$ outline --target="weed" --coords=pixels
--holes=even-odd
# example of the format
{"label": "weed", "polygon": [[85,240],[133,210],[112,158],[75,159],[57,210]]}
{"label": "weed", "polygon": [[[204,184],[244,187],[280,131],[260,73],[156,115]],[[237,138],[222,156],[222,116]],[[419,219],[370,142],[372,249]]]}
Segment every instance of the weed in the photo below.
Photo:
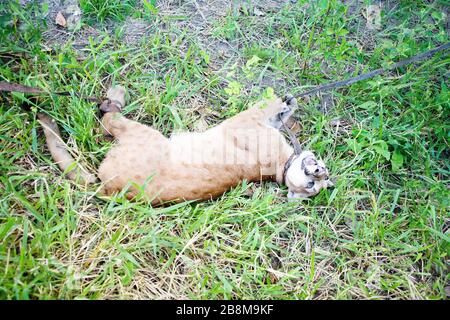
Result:
{"label": "weed", "polygon": [[80,5],[82,12],[92,19],[97,21],[104,22],[108,18],[117,20],[122,21],[133,11],[136,4],[136,0],[80,0]]}

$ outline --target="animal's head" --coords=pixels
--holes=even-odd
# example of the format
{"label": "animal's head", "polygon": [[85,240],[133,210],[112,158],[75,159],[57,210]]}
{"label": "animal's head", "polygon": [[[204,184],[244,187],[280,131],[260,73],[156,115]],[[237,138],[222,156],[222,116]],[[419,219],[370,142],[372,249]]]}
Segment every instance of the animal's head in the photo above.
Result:
{"label": "animal's head", "polygon": [[288,196],[289,199],[298,198],[306,198],[311,197],[319,193],[321,189],[325,189],[329,187],[333,186],[333,182],[329,179],[329,173],[323,161],[321,160],[317,160],[314,154],[309,151],[304,151],[293,159],[285,174],[285,183],[289,189]]}

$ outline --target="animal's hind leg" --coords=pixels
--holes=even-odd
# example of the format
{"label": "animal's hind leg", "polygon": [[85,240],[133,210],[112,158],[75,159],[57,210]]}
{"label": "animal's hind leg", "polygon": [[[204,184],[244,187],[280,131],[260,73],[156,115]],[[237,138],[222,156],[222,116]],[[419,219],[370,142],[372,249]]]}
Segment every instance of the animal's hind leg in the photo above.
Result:
{"label": "animal's hind leg", "polygon": [[119,138],[122,134],[126,132],[130,125],[131,120],[127,119],[122,115],[118,112],[109,112],[111,113],[106,113],[103,117],[101,121],[103,130],[106,137],[112,137]]}
{"label": "animal's hind leg", "polygon": [[117,139],[131,139],[132,141],[140,138],[144,139],[144,137],[153,139],[165,139],[163,135],[156,130],[148,126],[126,118],[120,112],[125,105],[125,95],[126,91],[123,87],[118,86],[108,89],[107,97],[109,99],[102,103],[100,109],[105,113],[101,121],[105,135],[112,136]]}
{"label": "animal's hind leg", "polygon": [[123,117],[120,113],[125,106],[125,98],[126,90],[121,86],[116,86],[110,88],[107,93],[107,99],[101,104],[100,109],[104,114],[102,121],[102,125],[105,136],[116,136],[126,129],[128,120]]}

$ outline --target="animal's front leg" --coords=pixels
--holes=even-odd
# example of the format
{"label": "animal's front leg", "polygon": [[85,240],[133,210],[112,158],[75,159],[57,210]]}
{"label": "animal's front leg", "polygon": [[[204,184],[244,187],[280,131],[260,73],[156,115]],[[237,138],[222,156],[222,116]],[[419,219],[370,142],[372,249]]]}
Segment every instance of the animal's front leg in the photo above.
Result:
{"label": "animal's front leg", "polygon": [[296,98],[293,95],[289,94],[285,96],[283,100],[283,104],[280,109],[276,111],[276,113],[269,118],[269,125],[279,130],[282,126],[282,122],[286,123],[286,122],[289,118],[294,112],[297,109],[298,105]]}

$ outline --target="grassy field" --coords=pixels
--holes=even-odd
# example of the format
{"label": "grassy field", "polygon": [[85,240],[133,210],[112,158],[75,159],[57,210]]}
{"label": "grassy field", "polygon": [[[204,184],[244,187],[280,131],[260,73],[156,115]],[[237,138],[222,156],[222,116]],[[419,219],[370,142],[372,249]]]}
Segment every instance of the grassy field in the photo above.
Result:
{"label": "grassy field", "polygon": [[[0,299],[9,299],[347,299],[446,299],[449,295],[449,127],[449,53],[337,91],[313,96],[303,101],[296,117],[303,127],[297,136],[304,147],[315,151],[326,161],[337,187],[321,192],[316,198],[295,203],[287,202],[285,188],[274,183],[245,183],[214,201],[153,208],[144,201],[127,201],[122,193],[108,200],[97,195],[100,184],[86,189],[67,180],[52,161],[45,144],[42,130],[36,119],[37,109],[55,117],[74,154],[94,171],[112,144],[101,137],[97,105],[73,97],[44,97],[32,101],[22,94],[0,94]],[[0,79],[40,87],[50,91],[66,90],[101,96],[112,83],[128,87],[130,102],[125,110],[127,116],[160,129],[165,135],[181,130],[204,130],[245,109],[248,104],[271,94],[299,93],[312,86],[385,66],[449,41],[448,1],[383,1],[380,29],[368,29],[365,14],[368,1],[234,1],[179,1],[110,1],[80,0],[83,13],[82,27],[73,32],[54,26],[54,9],[40,0],[21,5],[16,1],[0,2]],[[20,109],[24,102],[32,106],[30,113]]]}

